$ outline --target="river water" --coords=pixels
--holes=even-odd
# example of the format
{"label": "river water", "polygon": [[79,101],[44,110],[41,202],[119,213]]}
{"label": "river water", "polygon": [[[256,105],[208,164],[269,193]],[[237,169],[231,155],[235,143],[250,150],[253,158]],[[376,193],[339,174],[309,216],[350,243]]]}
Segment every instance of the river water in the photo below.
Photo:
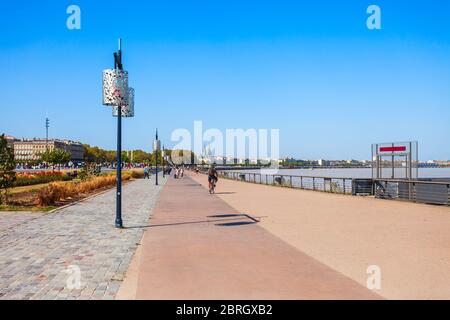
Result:
{"label": "river water", "polygon": [[[330,169],[281,169],[277,172],[268,174],[275,174],[299,176],[316,177],[346,178],[372,178],[372,168],[332,168]],[[420,178],[450,178],[450,168],[419,168],[418,174]],[[401,168],[396,168],[396,173],[395,171],[396,178],[400,179],[405,177],[405,169]],[[383,178],[391,178],[392,169],[383,169]],[[260,170],[240,170],[240,172],[251,173],[265,173]]]}

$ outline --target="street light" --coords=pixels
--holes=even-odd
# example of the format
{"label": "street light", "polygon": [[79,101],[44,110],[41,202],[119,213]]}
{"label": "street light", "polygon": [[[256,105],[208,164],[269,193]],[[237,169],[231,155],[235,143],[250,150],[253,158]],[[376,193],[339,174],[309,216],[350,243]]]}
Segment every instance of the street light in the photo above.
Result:
{"label": "street light", "polygon": [[158,128],[156,131],[155,141],[154,139],[153,149],[155,153],[156,169],[156,185],[159,185],[158,178],[158,154],[161,149],[161,142],[158,137]]}
{"label": "street light", "polygon": [[[135,93],[134,88],[129,87],[128,90],[128,99],[126,104],[122,106],[121,107],[121,117],[126,118],[130,118],[134,117],[134,91]],[[117,106],[113,106],[113,117],[118,117],[118,113],[119,107]]]}
{"label": "street light", "polygon": [[49,133],[50,121],[48,117],[47,117],[45,122],[46,132],[46,151],[48,151],[48,147]]}
{"label": "street light", "polygon": [[134,117],[134,89],[128,86],[128,72],[123,70],[122,58],[121,39],[119,39],[118,47],[118,51],[114,53],[114,69],[107,69],[103,71],[103,82],[102,86],[103,96],[103,103],[104,105],[113,107],[113,116],[117,117],[117,169],[116,216],[115,224],[116,228],[123,228],[122,213],[122,154],[122,117]]}
{"label": "street light", "polygon": [[161,156],[162,162],[163,174],[163,178],[165,178],[165,147],[163,144],[163,150]]}

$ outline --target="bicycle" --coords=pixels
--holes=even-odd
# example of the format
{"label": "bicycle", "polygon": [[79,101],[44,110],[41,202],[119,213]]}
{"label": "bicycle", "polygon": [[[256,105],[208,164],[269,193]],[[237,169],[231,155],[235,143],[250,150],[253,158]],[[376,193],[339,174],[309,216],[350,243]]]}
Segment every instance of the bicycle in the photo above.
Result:
{"label": "bicycle", "polygon": [[215,194],[216,182],[216,181],[214,178],[211,182],[210,180],[209,187],[209,193],[211,194]]}

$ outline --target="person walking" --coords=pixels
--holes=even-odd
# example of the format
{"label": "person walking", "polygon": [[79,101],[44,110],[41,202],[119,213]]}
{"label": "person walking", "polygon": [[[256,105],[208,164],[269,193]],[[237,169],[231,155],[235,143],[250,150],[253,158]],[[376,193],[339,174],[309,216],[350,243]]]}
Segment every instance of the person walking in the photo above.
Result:
{"label": "person walking", "polygon": [[183,165],[180,169],[180,178],[183,179],[184,177],[184,167]]}

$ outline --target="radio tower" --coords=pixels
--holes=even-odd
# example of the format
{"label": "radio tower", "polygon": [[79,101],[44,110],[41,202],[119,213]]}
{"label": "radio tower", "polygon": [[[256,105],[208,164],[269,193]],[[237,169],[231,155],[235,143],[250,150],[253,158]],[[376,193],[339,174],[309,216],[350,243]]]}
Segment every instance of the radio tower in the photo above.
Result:
{"label": "radio tower", "polygon": [[45,125],[46,129],[46,151],[48,151],[48,134],[50,125],[50,121],[48,117],[46,117]]}

